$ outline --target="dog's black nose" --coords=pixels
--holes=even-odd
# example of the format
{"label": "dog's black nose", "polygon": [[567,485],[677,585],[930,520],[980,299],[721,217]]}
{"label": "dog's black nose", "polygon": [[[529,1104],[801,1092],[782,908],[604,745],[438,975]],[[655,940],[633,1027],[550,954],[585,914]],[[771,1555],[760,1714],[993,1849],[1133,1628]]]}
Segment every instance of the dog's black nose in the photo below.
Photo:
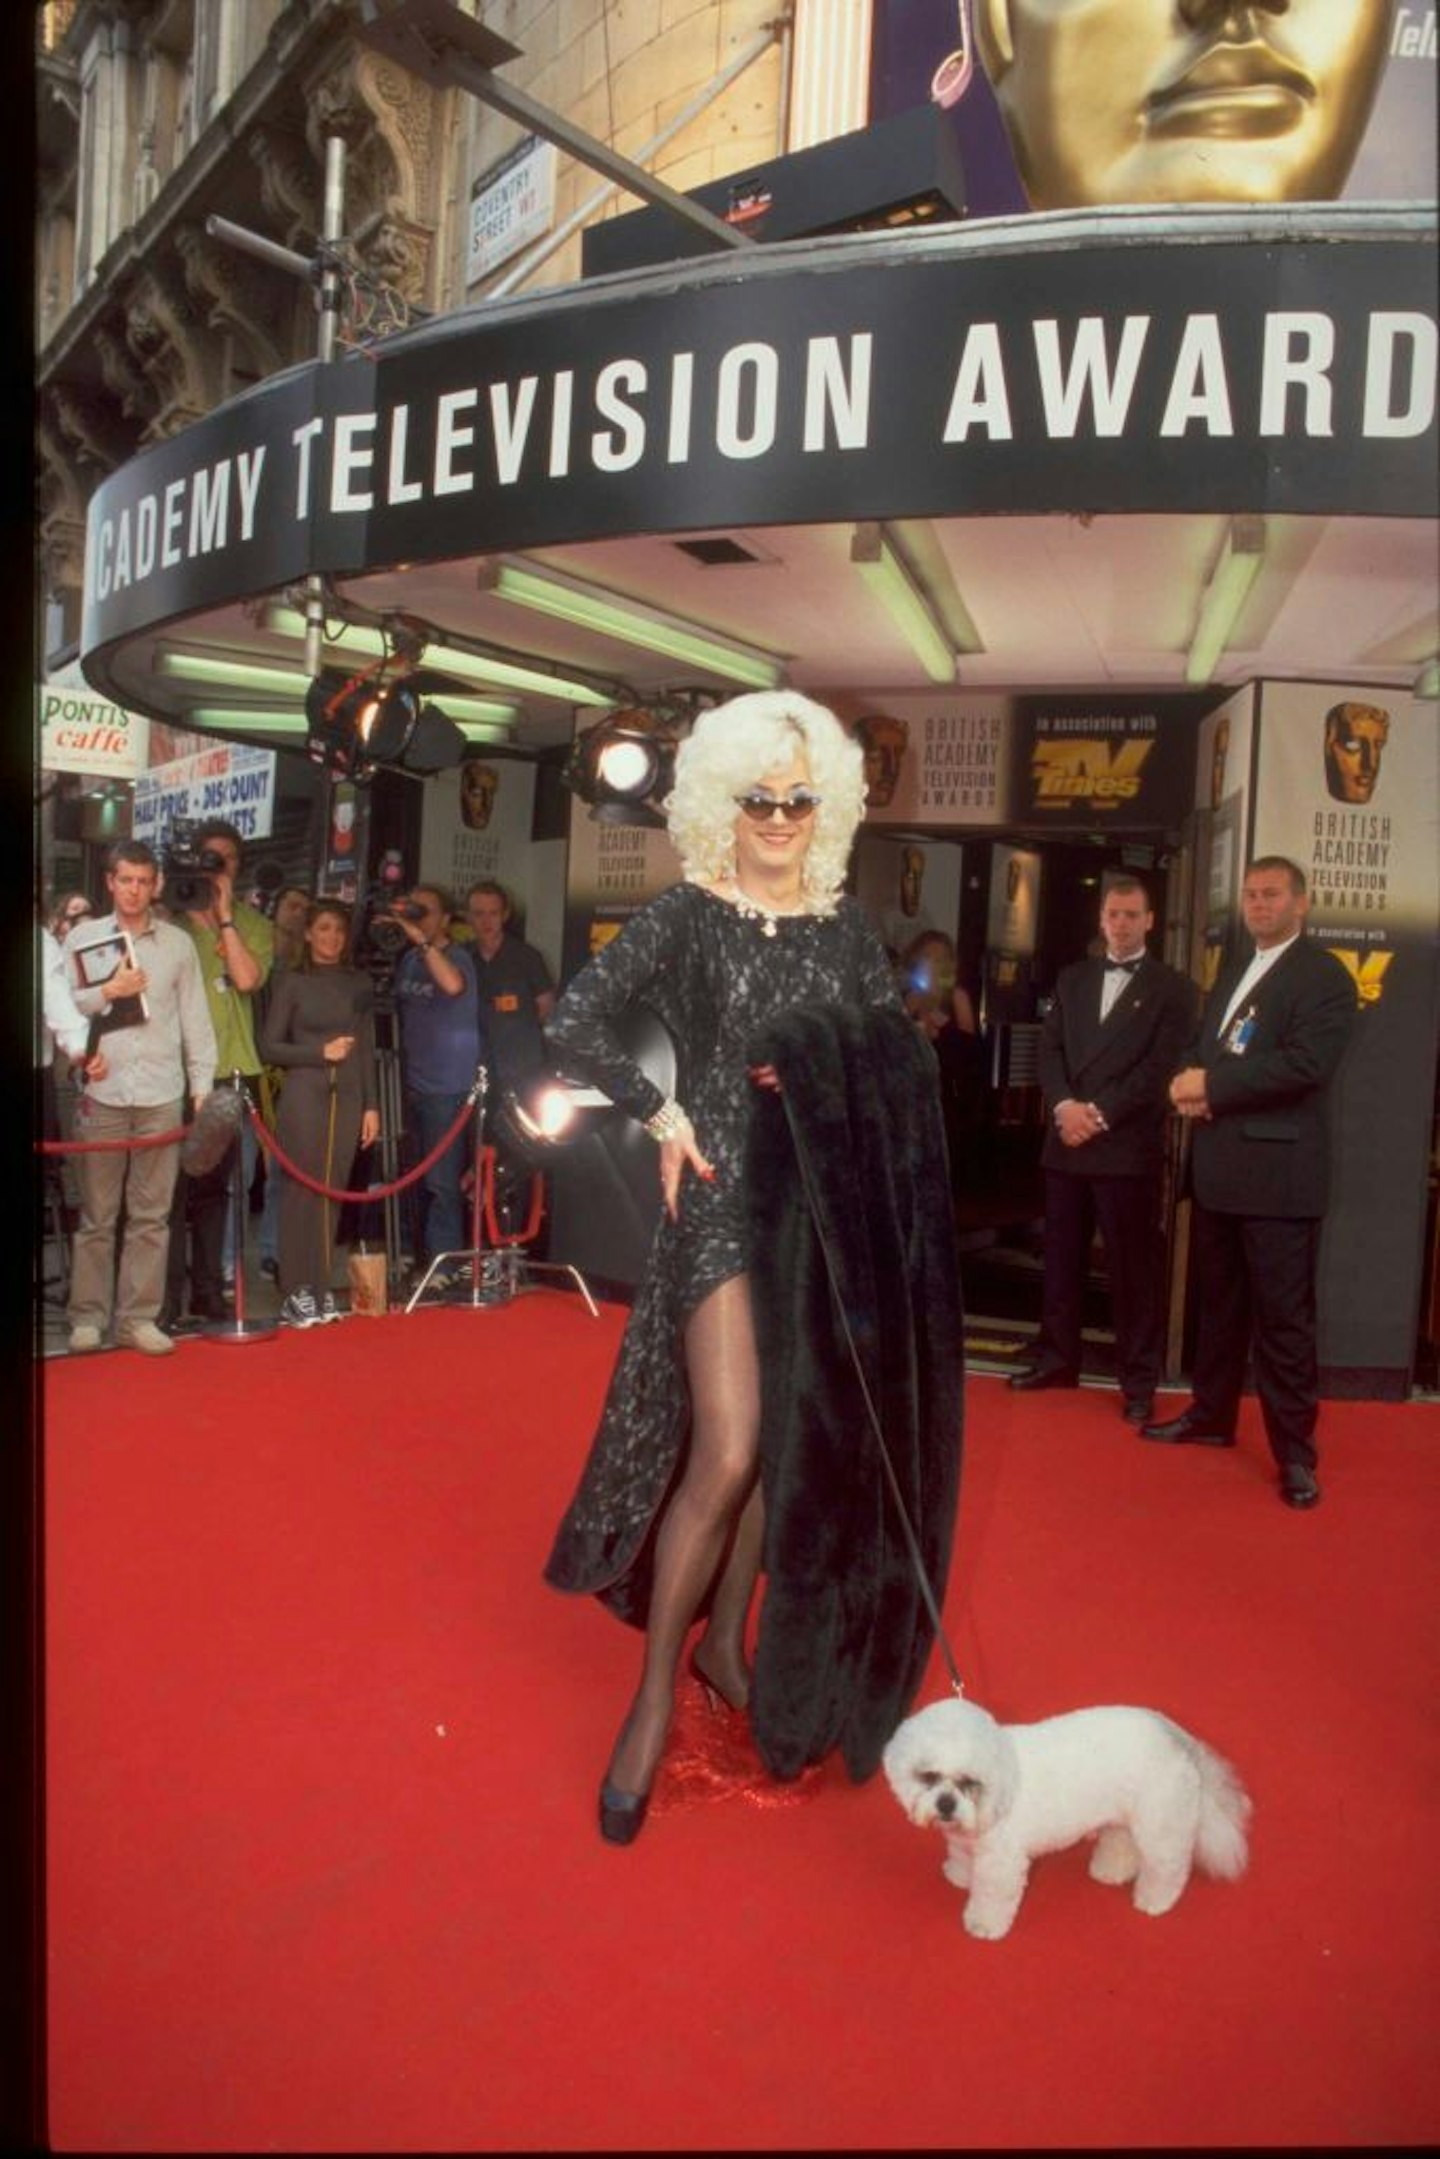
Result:
{"label": "dog's black nose", "polygon": [[956,1797],[952,1791],[946,1790],[940,1793],[936,1799],[935,1810],[938,1816],[946,1820],[952,1818],[956,1811]]}

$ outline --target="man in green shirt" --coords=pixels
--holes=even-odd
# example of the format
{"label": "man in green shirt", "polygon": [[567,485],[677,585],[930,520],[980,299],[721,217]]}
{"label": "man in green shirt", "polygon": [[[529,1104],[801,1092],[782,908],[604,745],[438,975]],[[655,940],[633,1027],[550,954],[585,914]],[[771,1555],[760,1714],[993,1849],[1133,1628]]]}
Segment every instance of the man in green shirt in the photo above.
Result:
{"label": "man in green shirt", "polygon": [[[274,927],[263,913],[235,897],[244,846],[235,825],[213,818],[196,827],[191,844],[197,856],[212,855],[221,865],[209,871],[200,890],[168,894],[175,924],[190,936],[197,951],[206,1001],[217,1043],[216,1085],[223,1085],[240,1072],[251,1100],[258,1104],[261,1061],[257,1050],[254,999],[270,975],[274,957]],[[188,1271],[190,1316],[199,1320],[222,1320],[226,1317],[225,1284],[236,1263],[230,1201],[233,1147],[221,1162],[201,1176],[180,1175],[172,1211],[165,1317],[172,1326],[180,1319]],[[242,1179],[246,1192],[254,1170],[256,1143],[248,1118],[243,1128]]]}

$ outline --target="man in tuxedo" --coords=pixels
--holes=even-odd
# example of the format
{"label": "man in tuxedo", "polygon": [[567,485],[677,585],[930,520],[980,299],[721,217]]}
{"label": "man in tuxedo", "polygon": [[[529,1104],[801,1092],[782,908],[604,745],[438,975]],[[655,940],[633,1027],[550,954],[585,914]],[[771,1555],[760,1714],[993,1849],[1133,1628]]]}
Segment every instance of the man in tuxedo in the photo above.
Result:
{"label": "man in tuxedo", "polygon": [[1302,935],[1309,902],[1303,870],[1286,858],[1267,855],[1247,865],[1241,907],[1254,952],[1223,971],[1207,1003],[1197,1037],[1169,1092],[1176,1110],[1189,1121],[1199,1322],[1191,1405],[1177,1418],[1144,1427],[1146,1439],[1232,1446],[1249,1348],[1283,1502],[1297,1509],[1317,1504],[1315,1278],[1320,1227],[1328,1197],[1327,1091],[1349,1039],[1356,1011],[1355,991],[1340,962]]}
{"label": "man in tuxedo", "polygon": [[1045,1179],[1045,1248],[1042,1322],[1034,1361],[1011,1376],[1010,1387],[1023,1391],[1079,1384],[1084,1283],[1096,1221],[1105,1243],[1124,1418],[1139,1426],[1151,1416],[1163,1349],[1163,1245],[1159,1226],[1167,1077],[1194,1025],[1194,991],[1186,978],[1146,953],[1145,941],[1155,921],[1144,886],[1132,877],[1115,877],[1106,886],[1098,920],[1105,953],[1062,969],[1041,1036],[1040,1075],[1050,1121],[1042,1156]]}

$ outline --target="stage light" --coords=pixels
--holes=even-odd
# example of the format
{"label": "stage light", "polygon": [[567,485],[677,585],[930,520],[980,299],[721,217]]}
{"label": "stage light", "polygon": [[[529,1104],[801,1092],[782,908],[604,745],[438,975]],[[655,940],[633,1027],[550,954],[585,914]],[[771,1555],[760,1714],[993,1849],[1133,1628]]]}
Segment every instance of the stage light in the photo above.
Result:
{"label": "stage light", "polygon": [[578,1110],[570,1089],[557,1080],[546,1084],[531,1092],[527,1101],[522,1101],[518,1094],[507,1094],[504,1105],[531,1143],[553,1145],[561,1142],[573,1131]]}
{"label": "stage light", "polygon": [[478,578],[480,588],[502,599],[669,658],[742,687],[768,690],[784,685],[785,664],[770,653],[552,571],[540,571],[524,563],[502,560],[482,565]]}
{"label": "stage light", "polygon": [[307,755],[335,775],[365,781],[382,767],[421,777],[459,765],[469,748],[462,729],[434,705],[424,704],[413,684],[403,677],[386,683],[375,669],[348,678],[329,670],[314,678],[306,695]]}
{"label": "stage light", "polygon": [[1266,542],[1265,520],[1257,516],[1241,516],[1230,520],[1221,554],[1202,593],[1193,636],[1186,660],[1185,679],[1192,684],[1207,684],[1236,627],[1250,590],[1263,564]]}
{"label": "stage light", "polygon": [[576,737],[562,777],[563,784],[591,807],[591,816],[599,821],[655,826],[664,824],[657,804],[670,792],[678,737],[671,721],[658,713],[637,707],[616,710]]}

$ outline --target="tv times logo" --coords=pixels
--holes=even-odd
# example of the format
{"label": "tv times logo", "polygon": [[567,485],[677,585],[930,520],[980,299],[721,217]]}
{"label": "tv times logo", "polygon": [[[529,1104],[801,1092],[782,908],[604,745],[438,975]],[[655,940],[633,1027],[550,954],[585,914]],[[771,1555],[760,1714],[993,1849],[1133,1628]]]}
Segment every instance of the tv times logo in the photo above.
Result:
{"label": "tv times logo", "polygon": [[1032,747],[1031,759],[1035,806],[1042,809],[1060,809],[1077,803],[1108,811],[1134,800],[1141,792],[1143,768],[1154,746],[1153,739],[1118,740],[1104,737],[1077,738],[1039,738]]}

